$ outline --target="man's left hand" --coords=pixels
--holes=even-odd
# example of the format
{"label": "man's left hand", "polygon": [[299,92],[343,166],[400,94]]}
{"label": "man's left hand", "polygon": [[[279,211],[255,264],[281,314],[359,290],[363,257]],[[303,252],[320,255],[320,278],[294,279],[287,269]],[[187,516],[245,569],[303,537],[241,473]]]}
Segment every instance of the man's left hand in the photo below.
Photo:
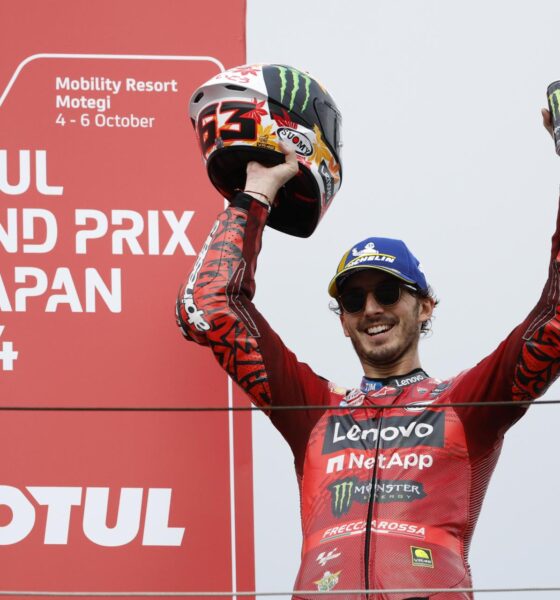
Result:
{"label": "man's left hand", "polygon": [[543,124],[545,128],[549,133],[554,140],[553,130],[553,127],[551,114],[549,110],[545,108],[541,108],[541,112],[543,120]]}

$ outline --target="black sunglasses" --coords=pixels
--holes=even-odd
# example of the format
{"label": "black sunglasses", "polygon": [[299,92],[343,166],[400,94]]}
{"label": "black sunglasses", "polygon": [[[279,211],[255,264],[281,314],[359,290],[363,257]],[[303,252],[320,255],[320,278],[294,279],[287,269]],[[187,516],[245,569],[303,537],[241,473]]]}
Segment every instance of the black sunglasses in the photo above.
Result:
{"label": "black sunglasses", "polygon": [[403,288],[414,294],[418,291],[414,286],[406,284],[395,279],[396,280],[386,280],[381,282],[369,289],[359,288],[351,288],[341,293],[338,297],[339,304],[344,311],[348,313],[355,313],[363,310],[366,303],[368,292],[372,292],[377,303],[382,306],[390,306],[395,304],[400,300],[401,292]]}

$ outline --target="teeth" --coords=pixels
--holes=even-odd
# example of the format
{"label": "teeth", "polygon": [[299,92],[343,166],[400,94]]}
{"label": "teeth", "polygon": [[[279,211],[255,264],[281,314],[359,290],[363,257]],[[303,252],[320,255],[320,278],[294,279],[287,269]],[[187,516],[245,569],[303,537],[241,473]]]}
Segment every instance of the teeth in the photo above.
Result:
{"label": "teeth", "polygon": [[387,331],[392,327],[389,325],[376,325],[378,326],[374,326],[367,329],[367,333],[371,335],[375,335]]}

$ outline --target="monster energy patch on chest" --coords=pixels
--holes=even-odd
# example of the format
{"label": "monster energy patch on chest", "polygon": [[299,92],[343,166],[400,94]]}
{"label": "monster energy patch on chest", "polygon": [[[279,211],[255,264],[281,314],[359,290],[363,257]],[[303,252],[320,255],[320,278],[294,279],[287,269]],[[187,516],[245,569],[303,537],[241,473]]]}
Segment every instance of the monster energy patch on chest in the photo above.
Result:
{"label": "monster energy patch on chest", "polygon": [[[363,481],[356,477],[352,477],[336,481],[328,487],[331,494],[331,507],[333,515],[338,517],[348,513],[354,502],[365,504],[369,502],[373,486],[370,480]],[[426,495],[421,482],[410,480],[378,480],[375,485],[375,496],[374,501],[379,503],[400,502],[410,502],[424,498]]]}

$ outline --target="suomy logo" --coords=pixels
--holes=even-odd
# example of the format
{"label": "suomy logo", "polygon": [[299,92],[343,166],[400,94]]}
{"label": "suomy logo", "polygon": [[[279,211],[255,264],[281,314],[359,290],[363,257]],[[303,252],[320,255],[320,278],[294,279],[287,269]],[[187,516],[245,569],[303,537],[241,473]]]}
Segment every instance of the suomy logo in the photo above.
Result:
{"label": "suomy logo", "polygon": [[302,133],[287,127],[280,127],[277,131],[278,136],[281,141],[291,143],[294,147],[297,154],[304,156],[310,156],[313,152],[313,146],[310,140]]}
{"label": "suomy logo", "polygon": [[426,411],[420,415],[375,419],[355,420],[351,415],[335,416],[329,418],[325,434],[322,454],[328,454],[348,448],[364,450],[372,449],[379,446],[380,449],[413,447],[418,446],[443,447],[445,419],[443,412]]}

